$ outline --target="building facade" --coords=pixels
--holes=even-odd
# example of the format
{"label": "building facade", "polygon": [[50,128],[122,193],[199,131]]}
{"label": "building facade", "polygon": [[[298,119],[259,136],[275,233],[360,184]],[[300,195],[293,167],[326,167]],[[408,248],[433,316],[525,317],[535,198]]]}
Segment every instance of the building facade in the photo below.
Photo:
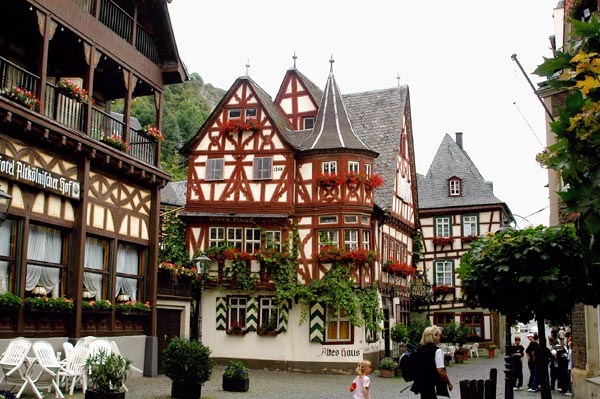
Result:
{"label": "building facade", "polygon": [[[183,82],[187,76],[177,52],[165,1],[57,1],[10,0],[3,3],[4,21],[0,29],[0,189],[13,197],[8,215],[0,227],[0,294],[10,292],[25,300],[22,306],[0,310],[0,345],[17,336],[48,339],[57,344],[89,335],[115,337],[127,355],[148,375],[156,374],[157,347],[156,332],[157,239],[159,228],[160,189],[168,182],[169,175],[160,168],[160,131],[140,127],[130,118],[131,102],[136,98],[149,96],[155,105],[155,128],[160,129],[164,85]],[[109,301],[114,304],[120,299],[147,303],[151,310],[132,315],[115,308],[104,311],[89,308],[90,302]],[[43,297],[72,304],[61,312],[50,312],[35,304],[34,297]],[[110,106],[120,99],[124,105],[122,114],[114,113]]]}
{"label": "building facade", "polygon": [[[189,158],[188,192],[185,210],[180,215],[186,221],[188,249],[191,255],[207,254],[212,260],[206,274],[202,308],[202,340],[220,361],[238,357],[255,366],[285,369],[349,370],[366,357],[378,363],[380,354],[390,352],[389,324],[399,320],[407,321],[409,308],[408,285],[412,269],[412,242],[416,229],[416,180],[408,88],[404,87],[342,96],[331,70],[323,91],[293,66],[287,72],[274,101],[248,76],[238,78],[196,135],[181,151]],[[290,280],[308,286],[317,281],[324,282],[340,263],[358,291],[375,293],[378,308],[383,310],[382,331],[353,324],[343,310],[334,310],[318,293],[310,303],[299,302],[281,292],[281,268],[291,263],[281,260],[281,253],[294,257]],[[386,263],[404,266],[404,274],[382,267]]]}
{"label": "building facade", "polygon": [[494,195],[492,183],[484,180],[463,147],[463,133],[456,133],[456,142],[446,133],[425,177],[419,174],[418,188],[419,192],[419,222],[421,227],[423,243],[423,258],[418,267],[427,284],[431,284],[431,291],[424,301],[418,302],[415,311],[426,312],[432,323],[442,327],[453,322],[471,327],[470,342],[483,342],[499,344],[502,336],[499,330],[498,314],[485,309],[473,309],[466,307],[462,299],[463,292],[458,272],[462,255],[468,250],[471,241],[490,232],[495,232],[513,221],[513,217],[508,206]]}

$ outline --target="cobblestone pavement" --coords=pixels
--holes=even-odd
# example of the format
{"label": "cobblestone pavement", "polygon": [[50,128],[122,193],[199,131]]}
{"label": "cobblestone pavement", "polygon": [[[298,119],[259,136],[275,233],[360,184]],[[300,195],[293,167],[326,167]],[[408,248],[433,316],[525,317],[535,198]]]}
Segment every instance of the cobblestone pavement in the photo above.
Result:
{"label": "cobblestone pavement", "polygon": [[[282,399],[302,399],[306,398],[317,399],[348,398],[352,397],[348,389],[354,375],[339,375],[277,372],[257,370],[250,370],[250,389],[247,393],[226,392],[221,389],[221,377],[224,367],[217,366],[213,369],[212,377],[202,388],[202,399]],[[460,399],[459,380],[487,379],[491,368],[496,368],[498,372],[497,398],[504,398],[504,362],[501,356],[490,359],[482,357],[478,358],[469,358],[462,364],[451,363],[447,370],[450,378],[455,387],[451,394],[452,399]],[[127,383],[129,391],[126,395],[126,399],[165,399],[170,398],[171,381],[165,375],[154,378],[142,377],[138,375],[131,376]],[[394,398],[402,399],[419,398],[408,389],[401,393],[409,384],[400,377],[391,379],[379,377],[377,370],[372,377],[371,397],[375,399],[383,399]],[[514,399],[526,398],[540,398],[540,393],[530,393],[525,390],[514,392]],[[65,398],[83,399],[82,391],[76,391],[72,397],[65,393]],[[528,377],[528,370],[525,366],[525,382]],[[30,394],[25,394],[23,398],[35,398]],[[53,398],[55,393],[49,393],[46,397]],[[564,396],[556,393],[552,397],[557,398]]]}

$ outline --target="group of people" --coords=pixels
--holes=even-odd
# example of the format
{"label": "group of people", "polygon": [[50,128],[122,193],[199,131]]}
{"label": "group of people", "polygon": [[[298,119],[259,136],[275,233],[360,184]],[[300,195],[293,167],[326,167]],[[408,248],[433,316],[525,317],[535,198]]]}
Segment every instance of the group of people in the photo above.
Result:
{"label": "group of people", "polygon": [[[527,337],[530,341],[526,349],[522,346],[520,337],[515,337],[512,347],[512,352],[516,381],[514,390],[523,390],[523,359],[526,358],[530,373],[528,384],[528,392],[534,392],[540,390],[540,374],[537,361],[539,356],[548,356],[550,367],[550,390],[556,389],[567,396],[571,396],[571,371],[573,367],[573,354],[570,333],[563,328],[557,330],[548,339],[550,348],[541,348],[538,333],[531,333]],[[441,330],[436,326],[431,326],[424,329],[415,363],[415,375],[411,391],[420,395],[420,399],[436,399],[437,395],[449,397],[449,393],[453,388],[445,369],[443,352],[438,346],[441,336]],[[356,370],[357,376],[354,380],[350,389],[354,394],[354,399],[369,399],[371,363],[367,360],[360,362]]]}
{"label": "group of people", "polygon": [[540,390],[540,373],[538,360],[539,356],[546,356],[549,363],[550,387],[551,391],[557,390],[567,396],[571,396],[572,389],[571,378],[571,371],[573,367],[573,360],[572,341],[569,332],[562,328],[556,330],[556,334],[553,333],[548,339],[549,348],[541,348],[538,333],[531,333],[528,335],[529,343],[526,350],[521,344],[520,337],[516,337],[512,346],[512,354],[514,361],[514,367],[516,378],[515,390],[523,390],[523,359],[526,358],[530,374],[527,386],[529,392],[534,392]]}

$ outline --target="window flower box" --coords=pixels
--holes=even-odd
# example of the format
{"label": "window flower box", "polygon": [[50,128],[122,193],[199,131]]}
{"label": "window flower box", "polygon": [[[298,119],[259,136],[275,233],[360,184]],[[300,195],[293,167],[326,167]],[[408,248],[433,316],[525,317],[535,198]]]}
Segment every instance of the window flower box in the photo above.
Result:
{"label": "window flower box", "polygon": [[82,301],[82,308],[83,312],[94,313],[111,313],[113,308],[112,303],[108,300],[98,299],[100,300]]}
{"label": "window flower box", "polygon": [[59,92],[67,97],[77,100],[77,101],[86,103],[90,100],[86,89],[81,88],[71,81],[66,79],[61,79],[57,84],[57,88]]}
{"label": "window flower box", "polygon": [[164,137],[160,130],[156,127],[150,124],[145,127],[144,127],[143,131],[147,136],[152,137],[158,141],[163,141]]}
{"label": "window flower box", "polygon": [[7,311],[14,310],[18,309],[24,301],[20,297],[10,292],[5,293],[0,295],[0,309],[7,310]]}
{"label": "window flower box", "polygon": [[241,323],[235,322],[231,324],[231,328],[226,329],[226,334],[231,335],[237,335],[242,336],[247,334],[247,330],[242,327],[244,327]]}
{"label": "window flower box", "polygon": [[461,242],[464,243],[469,243],[478,239],[478,236],[474,235],[471,235],[467,236],[461,237]]}
{"label": "window flower box", "polygon": [[409,265],[396,260],[389,260],[383,265],[382,269],[383,271],[393,275],[397,275],[403,277],[407,277],[416,273],[416,269]]}
{"label": "window flower box", "polygon": [[432,288],[435,295],[439,295],[441,296],[446,295],[450,293],[454,293],[455,289],[456,288],[446,285],[437,285]]}
{"label": "window flower box", "polygon": [[233,119],[228,121],[220,127],[220,133],[239,133],[245,131],[250,131],[255,132],[261,129],[255,119],[249,119],[245,121],[241,119]]}
{"label": "window flower box", "polygon": [[73,300],[65,297],[54,298],[52,297],[43,296],[41,297],[30,297],[25,300],[26,307],[29,311],[34,312],[61,312],[68,313],[73,311],[74,305]]}
{"label": "window flower box", "polygon": [[452,237],[439,237],[437,236],[433,238],[433,241],[435,245],[446,246],[444,245],[452,244],[454,240]]}
{"label": "window flower box", "polygon": [[342,184],[345,180],[343,176],[333,173],[322,173],[317,176],[317,178],[318,184],[322,187],[337,187]]}
{"label": "window flower box", "polygon": [[130,145],[122,140],[122,138],[116,134],[108,135],[104,135],[103,133],[100,137],[100,141],[112,147],[120,150],[124,152],[128,152],[130,148]]}
{"label": "window flower box", "polygon": [[130,300],[117,305],[117,309],[121,315],[150,315],[152,308],[149,302],[142,303],[141,301],[134,300]]}
{"label": "window flower box", "polygon": [[365,187],[367,190],[371,190],[376,189],[383,185],[384,181],[380,174],[374,174],[366,177],[365,182],[364,180]]}

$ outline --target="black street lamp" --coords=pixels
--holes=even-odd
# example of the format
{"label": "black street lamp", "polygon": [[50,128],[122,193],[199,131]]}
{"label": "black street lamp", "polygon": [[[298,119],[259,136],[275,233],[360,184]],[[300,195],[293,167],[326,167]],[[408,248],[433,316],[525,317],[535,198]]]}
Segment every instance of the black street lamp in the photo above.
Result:
{"label": "black street lamp", "polygon": [[208,270],[210,263],[212,259],[203,254],[195,258],[195,262],[197,270],[201,277],[200,282],[200,289],[199,296],[197,299],[197,312],[198,322],[197,324],[198,340],[202,342],[202,306],[204,289],[205,279],[208,274]]}
{"label": "black street lamp", "polygon": [[12,196],[5,192],[4,190],[0,189],[0,225],[6,220],[11,203],[12,199]]}
{"label": "black street lamp", "polygon": [[504,369],[505,377],[505,399],[514,399],[514,394],[513,389],[515,385],[515,379],[514,360],[512,356],[511,326],[511,325],[507,316],[505,316],[505,341],[505,370]]}

